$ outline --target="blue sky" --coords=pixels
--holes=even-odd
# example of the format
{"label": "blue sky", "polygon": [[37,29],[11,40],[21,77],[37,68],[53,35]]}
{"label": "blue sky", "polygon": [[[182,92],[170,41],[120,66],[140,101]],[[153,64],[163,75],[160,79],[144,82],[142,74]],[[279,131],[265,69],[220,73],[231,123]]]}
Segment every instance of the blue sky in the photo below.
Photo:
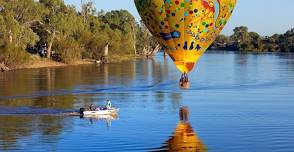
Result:
{"label": "blue sky", "polygon": [[[231,35],[234,27],[242,25],[249,27],[249,31],[254,31],[259,33],[264,36],[271,35],[275,33],[283,33],[292,28],[294,28],[294,0],[238,0],[238,2],[234,13],[230,21],[224,30],[222,34]],[[96,4],[96,8],[106,10],[106,11],[120,9],[127,9],[135,16],[138,21],[140,18],[135,7],[133,0],[91,0]],[[66,4],[72,4],[77,6],[77,8],[80,8],[80,0],[65,0]]]}

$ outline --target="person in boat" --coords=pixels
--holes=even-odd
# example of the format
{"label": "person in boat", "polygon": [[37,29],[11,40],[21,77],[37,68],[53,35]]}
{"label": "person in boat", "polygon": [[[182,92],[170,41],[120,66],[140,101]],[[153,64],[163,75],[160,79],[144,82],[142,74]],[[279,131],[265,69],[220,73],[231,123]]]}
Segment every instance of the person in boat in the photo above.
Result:
{"label": "person in boat", "polygon": [[92,103],[89,107],[90,111],[97,111],[101,110],[99,106],[94,106]]}
{"label": "person in boat", "polygon": [[92,103],[89,107],[90,111],[95,111],[96,108],[95,107]]}
{"label": "person in boat", "polygon": [[107,108],[107,110],[111,109],[112,105],[110,100],[107,100],[106,110]]}
{"label": "person in boat", "polygon": [[107,100],[107,102],[106,106],[101,108],[102,107],[96,106],[92,104],[89,106],[89,110],[92,111],[106,110],[107,110],[111,109],[112,105],[110,100]]}

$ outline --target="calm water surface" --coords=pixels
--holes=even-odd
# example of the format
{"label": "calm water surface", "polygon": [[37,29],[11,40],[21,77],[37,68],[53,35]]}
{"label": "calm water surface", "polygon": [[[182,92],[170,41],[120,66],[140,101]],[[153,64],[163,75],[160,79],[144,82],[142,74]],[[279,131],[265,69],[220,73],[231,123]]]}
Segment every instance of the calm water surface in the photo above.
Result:
{"label": "calm water surface", "polygon": [[[180,74],[169,59],[165,59],[160,55],[152,60],[139,60],[120,64],[98,65],[92,65],[42,69],[20,70],[0,74],[0,151],[34,151],[38,152],[46,151],[159,151],[174,147],[197,146],[199,151],[232,152],[264,151],[271,152],[294,152],[294,54],[261,54],[208,53],[204,56],[190,75],[192,88],[186,91],[178,89],[178,81]],[[119,117],[112,119],[93,119],[59,115],[57,114],[92,104],[104,105],[106,99],[112,100],[113,105],[120,108]],[[190,113],[189,123],[179,122],[179,109],[183,106],[188,106]]]}

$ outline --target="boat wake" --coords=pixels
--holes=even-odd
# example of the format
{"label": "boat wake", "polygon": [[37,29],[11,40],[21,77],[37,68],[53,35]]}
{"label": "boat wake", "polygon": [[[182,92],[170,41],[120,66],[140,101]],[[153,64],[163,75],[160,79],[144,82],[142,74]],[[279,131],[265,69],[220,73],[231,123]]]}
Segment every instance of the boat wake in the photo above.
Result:
{"label": "boat wake", "polygon": [[78,111],[74,110],[66,110],[58,109],[40,108],[22,107],[0,107],[0,116],[3,115],[68,115],[70,114],[75,115],[73,114],[79,115]]}

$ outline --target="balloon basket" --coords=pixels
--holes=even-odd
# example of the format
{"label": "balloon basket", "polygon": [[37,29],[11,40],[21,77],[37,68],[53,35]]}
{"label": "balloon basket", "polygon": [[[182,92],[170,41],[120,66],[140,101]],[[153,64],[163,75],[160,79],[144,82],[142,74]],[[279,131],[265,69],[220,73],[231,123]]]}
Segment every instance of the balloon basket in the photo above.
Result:
{"label": "balloon basket", "polygon": [[186,82],[180,82],[179,87],[181,88],[179,89],[183,89],[186,90],[190,88],[190,82],[188,81]]}

